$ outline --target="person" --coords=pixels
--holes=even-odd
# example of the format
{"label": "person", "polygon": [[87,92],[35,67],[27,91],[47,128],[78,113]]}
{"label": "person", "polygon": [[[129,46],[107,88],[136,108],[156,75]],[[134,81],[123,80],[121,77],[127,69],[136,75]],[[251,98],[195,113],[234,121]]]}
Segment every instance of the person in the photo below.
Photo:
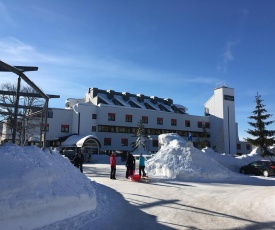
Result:
{"label": "person", "polygon": [[189,132],[188,137],[188,141],[191,141],[192,143],[192,134],[193,133]]}
{"label": "person", "polygon": [[82,173],[83,173],[83,169],[84,155],[82,153],[78,152],[75,156],[73,160],[73,163],[75,167],[79,168]]}
{"label": "person", "polygon": [[142,176],[145,177],[146,176],[145,169],[145,157],[141,154],[140,153],[139,164],[139,174],[141,177],[141,173],[142,171]]}
{"label": "person", "polygon": [[83,168],[84,158],[84,154],[83,153],[79,153],[80,159],[79,167],[81,172],[83,173]]}
{"label": "person", "polygon": [[66,155],[65,154],[66,149],[62,149],[61,151],[60,149],[60,154],[62,155]]}
{"label": "person", "polygon": [[127,177],[132,176],[135,169],[135,160],[134,156],[130,153],[128,152],[127,156],[126,165],[126,178],[129,178]]}
{"label": "person", "polygon": [[116,176],[116,154],[117,153],[113,152],[110,157],[110,167],[111,165],[110,179],[116,179],[115,174]]}
{"label": "person", "polygon": [[81,158],[80,153],[77,153],[74,158],[73,161],[74,166],[78,168],[80,168],[81,160]]}

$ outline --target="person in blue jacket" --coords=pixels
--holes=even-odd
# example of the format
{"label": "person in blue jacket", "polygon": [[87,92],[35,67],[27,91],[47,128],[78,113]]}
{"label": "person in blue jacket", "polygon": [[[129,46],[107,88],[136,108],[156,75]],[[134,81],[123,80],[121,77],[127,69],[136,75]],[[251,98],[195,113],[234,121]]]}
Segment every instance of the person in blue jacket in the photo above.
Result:
{"label": "person in blue jacket", "polygon": [[139,164],[139,174],[141,177],[141,173],[142,171],[142,176],[145,177],[146,176],[145,169],[145,159],[143,155],[141,154],[140,153]]}

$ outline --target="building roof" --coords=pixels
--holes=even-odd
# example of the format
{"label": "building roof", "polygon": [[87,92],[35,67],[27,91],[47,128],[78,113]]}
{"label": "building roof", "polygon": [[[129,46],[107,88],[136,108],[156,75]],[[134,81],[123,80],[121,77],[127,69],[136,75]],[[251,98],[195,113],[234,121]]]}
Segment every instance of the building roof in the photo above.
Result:
{"label": "building roof", "polygon": [[102,104],[110,105],[115,106],[128,107],[160,111],[168,112],[186,114],[187,108],[181,105],[177,104],[173,104],[173,100],[168,98],[161,98],[154,96],[146,96],[142,94],[131,94],[127,92],[117,92],[113,90],[103,90],[96,88],[89,88],[86,94],[86,102],[91,102],[97,105]]}
{"label": "building roof", "polygon": [[100,145],[100,142],[99,142],[97,137],[93,135],[72,135],[68,137],[61,145],[63,147],[82,147],[85,141],[89,139],[93,139],[97,141]]}

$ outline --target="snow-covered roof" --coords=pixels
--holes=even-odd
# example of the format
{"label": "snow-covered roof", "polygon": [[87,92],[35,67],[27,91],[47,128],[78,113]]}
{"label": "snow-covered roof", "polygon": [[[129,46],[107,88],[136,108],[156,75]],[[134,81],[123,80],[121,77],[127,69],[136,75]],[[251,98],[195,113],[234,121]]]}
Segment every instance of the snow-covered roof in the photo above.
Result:
{"label": "snow-covered roof", "polygon": [[64,147],[82,147],[85,141],[88,139],[92,138],[97,140],[97,137],[93,135],[73,135],[69,137],[61,144],[63,148]]}
{"label": "snow-covered roof", "polygon": [[159,98],[155,96],[146,96],[142,94],[131,94],[127,92],[116,92],[113,90],[103,90],[96,88],[90,88],[86,94],[86,102],[89,98],[89,102],[92,101],[98,105],[101,104],[118,106],[138,108],[152,110],[184,114],[187,110],[187,108],[181,105],[177,104],[173,104],[173,100],[168,98]]}

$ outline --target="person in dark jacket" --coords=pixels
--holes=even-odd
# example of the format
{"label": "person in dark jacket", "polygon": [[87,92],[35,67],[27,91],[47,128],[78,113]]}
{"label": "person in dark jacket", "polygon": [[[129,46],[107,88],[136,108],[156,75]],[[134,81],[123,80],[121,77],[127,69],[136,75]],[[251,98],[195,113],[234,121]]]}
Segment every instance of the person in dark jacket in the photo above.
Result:
{"label": "person in dark jacket", "polygon": [[110,164],[111,170],[110,175],[110,179],[116,179],[115,174],[116,176],[116,154],[117,153],[113,152],[110,157]]}
{"label": "person in dark jacket", "polygon": [[84,155],[80,153],[77,153],[73,160],[74,166],[80,169],[80,170],[83,174],[83,166],[82,168],[84,160]]}
{"label": "person in dark jacket", "polygon": [[80,153],[80,156],[81,160],[79,166],[81,172],[83,173],[83,168],[84,158],[84,154],[82,153]]}
{"label": "person in dark jacket", "polygon": [[134,156],[130,153],[127,154],[126,167],[126,178],[127,178],[132,175],[133,175],[133,171],[135,170],[135,160]]}

